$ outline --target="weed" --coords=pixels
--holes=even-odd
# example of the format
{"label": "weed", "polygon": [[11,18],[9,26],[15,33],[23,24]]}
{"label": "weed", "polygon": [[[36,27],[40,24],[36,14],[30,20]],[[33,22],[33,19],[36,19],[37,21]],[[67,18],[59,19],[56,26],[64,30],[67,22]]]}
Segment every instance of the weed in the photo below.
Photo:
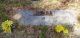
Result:
{"label": "weed", "polygon": [[45,34],[46,34],[47,29],[48,31],[48,27],[46,26],[42,26],[38,28],[41,30],[39,37],[42,38],[46,38]]}
{"label": "weed", "polygon": [[45,32],[41,32],[39,36],[39,38],[45,38]]}
{"label": "weed", "polygon": [[69,32],[69,31],[65,26],[61,25],[57,25],[56,27],[55,25],[55,31],[59,33],[63,32],[64,34],[68,34]]}
{"label": "weed", "polygon": [[11,33],[11,29],[13,22],[14,21],[8,20],[3,22],[2,23],[1,25],[3,30],[5,33]]}

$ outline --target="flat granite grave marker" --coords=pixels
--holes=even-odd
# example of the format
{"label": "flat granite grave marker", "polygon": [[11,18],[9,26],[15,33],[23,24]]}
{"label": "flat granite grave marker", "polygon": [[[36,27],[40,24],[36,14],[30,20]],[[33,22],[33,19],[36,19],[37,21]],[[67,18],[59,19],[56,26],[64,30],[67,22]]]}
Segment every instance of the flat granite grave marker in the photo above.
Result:
{"label": "flat granite grave marker", "polygon": [[[34,12],[29,10],[20,10],[22,9],[18,10],[17,11],[16,15],[13,16],[13,18],[17,20],[19,23],[19,24],[24,25],[53,25],[60,24],[73,25],[76,23],[77,23],[77,18],[74,12],[76,11],[74,10],[66,10],[68,9],[64,10],[51,10],[51,14],[53,14],[51,16],[47,15],[41,15],[37,16],[39,15],[34,15]],[[19,19],[17,19],[18,16]]]}

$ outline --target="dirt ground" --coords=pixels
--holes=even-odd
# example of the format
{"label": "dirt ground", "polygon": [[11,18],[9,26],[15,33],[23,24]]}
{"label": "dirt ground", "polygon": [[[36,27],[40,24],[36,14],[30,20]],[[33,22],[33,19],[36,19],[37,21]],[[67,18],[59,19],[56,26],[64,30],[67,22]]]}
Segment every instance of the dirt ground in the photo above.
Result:
{"label": "dirt ground", "polygon": [[[14,28],[12,33],[0,33],[0,38],[80,38],[79,36],[73,35],[66,35],[66,36],[62,33],[56,33],[53,28],[53,26],[17,26],[17,28]],[[42,32],[43,32],[43,33],[42,34]]]}

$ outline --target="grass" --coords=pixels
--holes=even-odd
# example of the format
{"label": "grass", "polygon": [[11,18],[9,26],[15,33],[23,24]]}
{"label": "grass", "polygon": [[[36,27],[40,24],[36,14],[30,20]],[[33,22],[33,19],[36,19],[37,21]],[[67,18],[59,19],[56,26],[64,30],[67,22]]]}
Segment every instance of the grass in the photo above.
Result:
{"label": "grass", "polygon": [[41,31],[41,32],[39,36],[41,38],[46,38],[46,35],[45,35],[48,29],[48,26],[42,26],[39,28]]}
{"label": "grass", "polygon": [[39,34],[39,38],[46,38],[45,33],[46,32],[42,32]]}
{"label": "grass", "polygon": [[6,4],[2,3],[0,3],[0,14],[1,20],[2,22],[9,19],[7,15],[6,14],[6,9],[5,11]]}

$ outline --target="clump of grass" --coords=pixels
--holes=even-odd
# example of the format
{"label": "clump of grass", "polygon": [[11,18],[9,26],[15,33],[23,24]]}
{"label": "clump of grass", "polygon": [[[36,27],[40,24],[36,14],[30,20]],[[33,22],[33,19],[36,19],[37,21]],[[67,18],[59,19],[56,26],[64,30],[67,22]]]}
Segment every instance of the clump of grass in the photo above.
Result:
{"label": "clump of grass", "polygon": [[25,1],[21,2],[14,0],[16,1],[12,1],[11,5],[18,7],[17,6],[19,7],[20,6],[26,6],[31,4],[31,1]]}
{"label": "clump of grass", "polygon": [[6,4],[0,3],[0,16],[1,22],[5,21],[9,19],[7,15],[6,14],[6,9],[5,11]]}
{"label": "clump of grass", "polygon": [[39,35],[40,38],[46,38],[46,35],[45,35],[48,29],[48,26],[42,26],[38,28],[41,30],[41,31]]}
{"label": "clump of grass", "polygon": [[45,33],[46,32],[41,32],[39,36],[39,38],[46,38]]}

